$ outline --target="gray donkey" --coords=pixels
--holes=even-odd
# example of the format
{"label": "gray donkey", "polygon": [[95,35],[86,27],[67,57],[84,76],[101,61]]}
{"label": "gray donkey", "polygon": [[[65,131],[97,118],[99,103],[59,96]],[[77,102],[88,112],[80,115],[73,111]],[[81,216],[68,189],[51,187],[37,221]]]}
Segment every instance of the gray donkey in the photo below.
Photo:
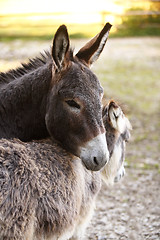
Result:
{"label": "gray donkey", "polygon": [[60,26],[55,34],[51,50],[46,52],[40,57],[30,60],[27,64],[23,64],[20,68],[11,70],[5,73],[0,73],[0,138],[4,138],[8,139],[17,138],[25,142],[33,140],[40,140],[48,137],[52,137],[61,143],[62,147],[71,153],[81,158],[87,169],[94,171],[100,170],[109,161],[109,154],[105,137],[105,131],[102,119],[102,103],[103,89],[96,75],[90,70],[90,66],[97,60],[103,50],[108,37],[111,24],[107,23],[100,32],[80,49],[75,56],[70,46],[70,43],[68,31],[65,25]]}
{"label": "gray donkey", "polygon": [[106,137],[110,154],[110,161],[101,172],[94,172],[87,170],[79,158],[72,155],[55,143],[46,141],[24,143],[16,139],[10,140],[0,139],[0,240],[56,240],[81,239],[92,215],[96,197],[101,187],[101,177],[107,183],[119,180],[123,176],[125,148],[125,141],[129,138],[131,126],[128,120],[124,115],[120,107],[112,100],[104,109],[103,114],[103,119],[106,130]]}

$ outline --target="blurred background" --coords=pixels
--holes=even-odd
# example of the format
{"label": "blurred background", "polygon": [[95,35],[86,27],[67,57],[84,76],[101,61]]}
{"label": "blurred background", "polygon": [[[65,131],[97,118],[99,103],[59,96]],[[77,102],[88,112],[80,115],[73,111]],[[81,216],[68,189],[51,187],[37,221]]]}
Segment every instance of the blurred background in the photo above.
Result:
{"label": "blurred background", "polygon": [[82,0],[79,2],[72,0],[64,1],[66,0],[47,0],[43,1],[37,0],[0,0],[0,39],[6,38],[15,38],[19,37],[27,38],[50,39],[57,26],[64,23],[68,25],[70,30],[70,36],[76,38],[93,36],[107,20],[114,26],[111,33],[112,36],[143,36],[150,35],[155,36],[160,35],[160,2],[156,0],[108,0],[90,1]]}
{"label": "blurred background", "polygon": [[71,0],[42,0],[0,0],[0,71],[5,71],[20,66],[20,62],[27,62],[29,58],[37,56],[42,52],[51,46],[54,34],[60,24],[66,24],[71,38],[71,45],[75,48],[75,52],[87,42],[89,38],[93,37],[101,30],[105,23],[109,21],[113,26],[110,32],[109,39],[99,59],[92,68],[97,75],[104,89],[106,100],[115,99],[120,105],[130,120],[133,127],[132,136],[130,141],[127,145],[127,149],[125,165],[126,169],[126,176],[121,182],[116,184],[111,188],[103,186],[97,202],[97,209],[96,214],[87,232],[86,239],[97,240],[156,240],[160,239],[160,1],[156,0],[83,0],[79,1]]}

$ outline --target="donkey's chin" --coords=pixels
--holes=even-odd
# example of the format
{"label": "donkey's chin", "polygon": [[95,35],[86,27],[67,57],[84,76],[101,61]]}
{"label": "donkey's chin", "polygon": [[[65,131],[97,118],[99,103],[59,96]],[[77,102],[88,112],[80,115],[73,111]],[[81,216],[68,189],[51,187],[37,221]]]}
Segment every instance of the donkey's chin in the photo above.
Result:
{"label": "donkey's chin", "polygon": [[85,166],[88,170],[97,171],[104,167],[108,162],[109,160],[109,153],[106,141],[105,133],[101,134],[100,134],[91,140],[86,143],[85,146],[81,147],[80,150],[80,157]]}

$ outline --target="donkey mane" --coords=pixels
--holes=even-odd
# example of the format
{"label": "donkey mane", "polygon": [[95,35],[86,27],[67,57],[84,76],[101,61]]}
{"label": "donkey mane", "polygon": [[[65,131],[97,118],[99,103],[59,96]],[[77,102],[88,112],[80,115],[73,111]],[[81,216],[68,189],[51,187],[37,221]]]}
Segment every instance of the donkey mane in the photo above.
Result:
{"label": "donkey mane", "polygon": [[[28,63],[21,63],[21,66],[15,69],[11,69],[6,72],[0,72],[0,84],[7,83],[8,83],[18,78],[22,77],[22,76],[31,72],[44,65],[53,61],[51,54],[49,51],[50,50],[47,50],[43,52],[40,52],[39,56],[35,57],[31,59],[29,59]],[[74,61],[73,54],[73,49],[70,49],[69,55],[69,59],[72,61]]]}
{"label": "donkey mane", "polygon": [[36,57],[32,59],[31,60],[30,58],[28,63],[21,63],[22,66],[19,67],[15,69],[12,69],[6,72],[0,72],[0,83],[8,83],[16,79],[17,78],[19,78],[28,73],[44,65],[51,60],[51,53],[50,55],[49,51],[44,51],[44,53],[40,53],[40,56]]}

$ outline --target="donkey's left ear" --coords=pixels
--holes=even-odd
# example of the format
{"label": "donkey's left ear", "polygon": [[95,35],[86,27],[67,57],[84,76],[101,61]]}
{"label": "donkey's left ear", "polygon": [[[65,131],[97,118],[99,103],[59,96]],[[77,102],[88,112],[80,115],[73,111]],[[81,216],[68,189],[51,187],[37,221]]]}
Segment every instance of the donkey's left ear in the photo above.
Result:
{"label": "donkey's left ear", "polygon": [[56,33],[53,41],[52,52],[52,56],[58,70],[61,70],[64,66],[65,65],[67,52],[69,51],[69,38],[67,29],[65,25],[63,25],[59,27]]}
{"label": "donkey's left ear", "polygon": [[106,24],[99,34],[98,34],[92,39],[82,48],[79,51],[76,55],[79,59],[83,61],[88,65],[90,65],[97,60],[103,49],[108,38],[109,32],[112,26],[110,23],[106,23]]}

